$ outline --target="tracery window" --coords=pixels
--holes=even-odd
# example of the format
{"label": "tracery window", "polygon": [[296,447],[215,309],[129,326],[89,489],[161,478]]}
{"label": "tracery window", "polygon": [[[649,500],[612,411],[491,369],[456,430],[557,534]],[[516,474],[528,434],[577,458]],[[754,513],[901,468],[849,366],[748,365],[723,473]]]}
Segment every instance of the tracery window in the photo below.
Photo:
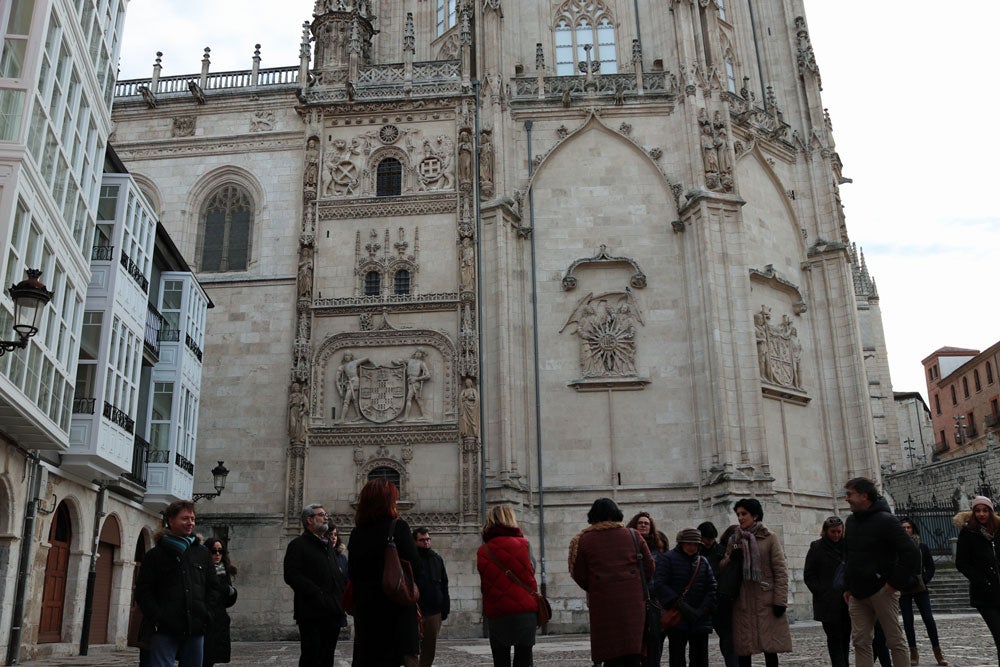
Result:
{"label": "tracery window", "polygon": [[405,269],[399,269],[394,276],[394,294],[399,295],[406,295],[410,294],[410,272]]}
{"label": "tracery window", "polygon": [[210,195],[204,208],[202,218],[204,222],[201,262],[200,271],[205,272],[246,271],[248,266],[253,218],[253,202],[248,192],[243,187],[230,183],[220,187]]}
{"label": "tracery window", "polygon": [[585,46],[592,45],[591,60],[600,63],[600,72],[607,74],[617,73],[617,64],[615,30],[612,15],[603,2],[590,0],[566,0],[556,14],[555,31],[556,72],[560,77],[577,74],[577,63],[587,60]]}
{"label": "tracery window", "polygon": [[383,160],[378,164],[376,179],[376,197],[393,196],[397,196],[401,194],[402,186],[402,164],[395,158],[390,157]]}
{"label": "tracery window", "polygon": [[364,292],[365,296],[379,296],[381,293],[381,274],[377,271],[370,271],[365,274],[364,287]]}
{"label": "tracery window", "polygon": [[457,19],[457,0],[437,0],[436,20],[437,34],[439,36],[443,34],[456,25]]}
{"label": "tracery window", "polygon": [[373,469],[367,476],[368,481],[375,479],[385,479],[391,482],[398,488],[400,488],[401,478],[400,472],[391,467],[385,466],[381,466]]}

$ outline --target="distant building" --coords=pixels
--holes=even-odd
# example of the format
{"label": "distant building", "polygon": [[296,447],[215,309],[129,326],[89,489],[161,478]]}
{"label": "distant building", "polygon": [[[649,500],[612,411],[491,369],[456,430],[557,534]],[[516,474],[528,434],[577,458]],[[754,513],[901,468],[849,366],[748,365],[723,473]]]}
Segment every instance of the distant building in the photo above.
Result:
{"label": "distant building", "polygon": [[900,459],[899,470],[906,470],[930,462],[933,456],[934,432],[930,412],[920,392],[894,392],[895,411],[900,435],[899,445]]}
{"label": "distant building", "polygon": [[940,348],[923,360],[935,440],[935,456],[942,460],[982,450],[987,446],[991,435],[1000,429],[1000,341],[983,351],[950,347]]}

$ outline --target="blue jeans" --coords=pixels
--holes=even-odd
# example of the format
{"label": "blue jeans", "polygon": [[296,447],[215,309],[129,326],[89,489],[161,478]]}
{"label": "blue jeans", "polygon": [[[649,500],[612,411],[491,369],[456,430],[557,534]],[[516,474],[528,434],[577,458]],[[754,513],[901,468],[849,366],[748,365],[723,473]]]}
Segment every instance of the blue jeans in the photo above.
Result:
{"label": "blue jeans", "polygon": [[932,612],[929,594],[927,590],[916,593],[900,595],[900,607],[902,614],[904,630],[910,648],[916,647],[916,641],[913,610],[912,606],[915,601],[932,647],[939,648],[939,641],[937,627]]}
{"label": "blue jeans", "polygon": [[175,660],[179,662],[179,667],[202,667],[204,636],[190,637],[178,637],[157,633],[152,636],[148,653],[148,667],[174,667]]}

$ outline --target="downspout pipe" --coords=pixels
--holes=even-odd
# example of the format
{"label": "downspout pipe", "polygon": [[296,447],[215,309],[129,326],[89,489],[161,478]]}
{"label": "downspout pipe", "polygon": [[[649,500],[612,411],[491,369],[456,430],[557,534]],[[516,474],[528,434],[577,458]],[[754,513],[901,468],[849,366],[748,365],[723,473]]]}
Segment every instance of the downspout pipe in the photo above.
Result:
{"label": "downspout pipe", "polygon": [[639,9],[639,0],[634,0],[634,10],[636,29],[636,36],[641,50],[642,44],[641,27]]}
{"label": "downspout pipe", "polygon": [[93,534],[92,539],[92,551],[89,565],[79,648],[79,655],[84,656],[88,655],[89,649],[89,637],[92,619],[96,579],[97,564],[99,555],[98,551],[101,528],[101,519],[106,515],[107,489],[106,482],[99,481],[95,505]]}
{"label": "downspout pipe", "polygon": [[24,622],[26,594],[32,559],[32,551],[42,473],[40,461],[36,450],[28,453],[26,460],[28,479],[28,491],[19,552],[18,569],[6,660],[6,665],[20,665],[19,659],[21,640]]}
{"label": "downspout pipe", "polygon": [[479,379],[480,449],[480,525],[485,525],[486,513],[486,445],[485,441],[486,421],[483,378],[484,374],[483,353],[484,345],[483,324],[484,310],[482,296],[483,272],[481,196],[479,175],[480,171],[480,106],[481,82],[477,79],[473,79],[472,83],[475,96],[475,135],[473,144],[475,148],[474,163],[475,167],[473,179],[475,192],[477,284],[480,288],[477,293],[478,374]]}
{"label": "downspout pipe", "polygon": [[766,93],[766,84],[764,77],[757,23],[754,10],[753,0],[747,0],[748,7],[751,20],[751,25],[759,78],[761,87],[760,95],[763,102],[765,111],[770,111],[768,97]]}
{"label": "downspout pipe", "polygon": [[[540,370],[539,352],[537,270],[536,255],[533,187],[528,192],[529,217],[531,226],[529,239],[530,251],[532,310],[533,353],[535,424],[537,468],[540,563],[540,591],[543,596],[547,594],[547,580],[545,538],[543,462],[541,415]],[[534,173],[534,166],[532,158],[532,120],[525,120],[524,125],[527,137],[529,183]]]}

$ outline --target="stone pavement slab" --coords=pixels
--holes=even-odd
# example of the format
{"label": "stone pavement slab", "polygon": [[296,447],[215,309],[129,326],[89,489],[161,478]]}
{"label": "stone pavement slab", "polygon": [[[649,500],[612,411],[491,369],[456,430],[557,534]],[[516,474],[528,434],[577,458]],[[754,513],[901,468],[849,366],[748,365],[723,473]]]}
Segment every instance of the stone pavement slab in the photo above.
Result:
{"label": "stone pavement slab", "polygon": [[[975,614],[936,615],[943,650],[952,667],[994,667],[997,663],[996,648],[982,619]],[[583,635],[539,636],[534,651],[535,667],[591,667],[588,636]],[[232,667],[298,667],[298,645],[294,642],[234,642]],[[801,667],[824,667],[829,665],[824,633],[817,622],[800,622],[792,625],[794,653],[780,655],[780,664]],[[92,647],[90,655],[57,657],[21,662],[22,667],[119,667],[138,665],[138,651],[131,648],[118,650],[103,646]],[[435,665],[441,667],[491,667],[492,663],[488,642],[484,639],[446,639],[439,642]],[[934,665],[931,649],[922,625],[918,620],[917,635],[922,667]],[[337,649],[336,667],[350,667],[351,642],[340,642]],[[710,641],[710,666],[723,665],[714,634]],[[754,665],[763,665],[762,655],[754,658]]]}

